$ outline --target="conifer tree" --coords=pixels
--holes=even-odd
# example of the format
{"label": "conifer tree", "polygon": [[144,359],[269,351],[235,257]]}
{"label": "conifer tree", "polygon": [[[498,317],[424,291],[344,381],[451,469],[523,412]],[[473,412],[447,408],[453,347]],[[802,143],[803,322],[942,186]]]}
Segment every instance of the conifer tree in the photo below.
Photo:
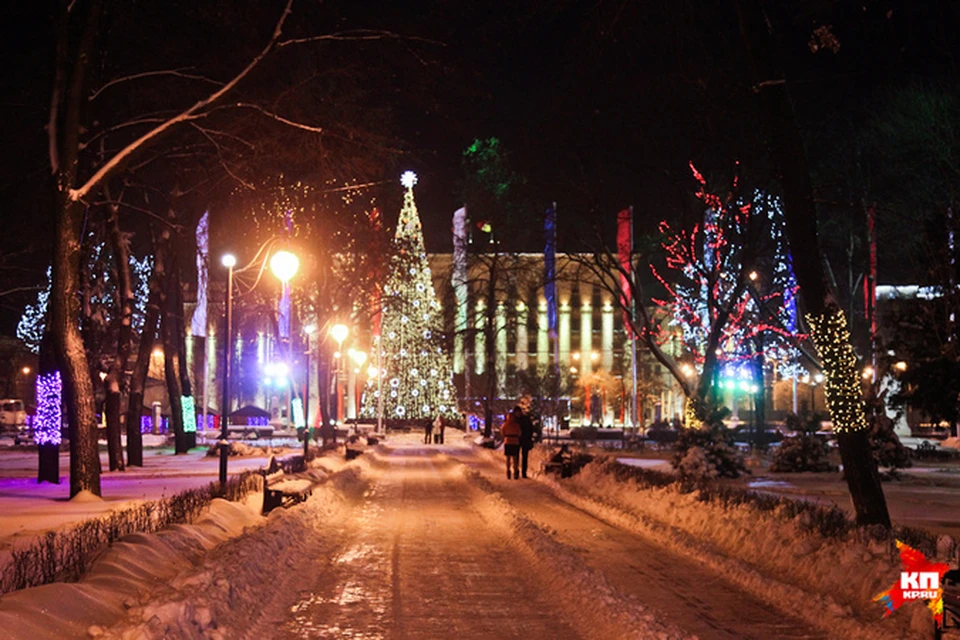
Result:
{"label": "conifer tree", "polygon": [[[381,303],[382,311],[379,373],[382,377],[379,393],[383,393],[383,415],[386,420],[434,419],[438,414],[450,417],[457,416],[457,395],[452,376],[452,363],[442,344],[443,321],[432,280],[424,244],[421,224],[414,199],[413,188],[417,180],[416,175],[408,170],[400,179],[406,191],[394,239],[398,250],[382,290]],[[362,414],[366,419],[378,416],[378,385],[375,377],[368,382],[363,400]]]}

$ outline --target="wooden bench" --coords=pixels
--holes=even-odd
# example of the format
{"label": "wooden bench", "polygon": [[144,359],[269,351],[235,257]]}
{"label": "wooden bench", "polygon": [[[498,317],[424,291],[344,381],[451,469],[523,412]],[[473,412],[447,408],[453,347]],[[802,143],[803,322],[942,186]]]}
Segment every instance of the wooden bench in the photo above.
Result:
{"label": "wooden bench", "polygon": [[278,507],[286,507],[303,502],[311,495],[314,483],[309,479],[292,477],[285,473],[281,467],[274,470],[261,470],[264,479],[263,484],[264,495],[262,513],[266,514]]}

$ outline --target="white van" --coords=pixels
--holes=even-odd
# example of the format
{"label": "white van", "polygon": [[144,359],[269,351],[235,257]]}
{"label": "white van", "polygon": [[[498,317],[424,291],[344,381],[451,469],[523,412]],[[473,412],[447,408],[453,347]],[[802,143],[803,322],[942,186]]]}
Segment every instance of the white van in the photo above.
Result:
{"label": "white van", "polygon": [[0,426],[6,431],[22,428],[26,426],[26,413],[24,403],[21,399],[0,399]]}

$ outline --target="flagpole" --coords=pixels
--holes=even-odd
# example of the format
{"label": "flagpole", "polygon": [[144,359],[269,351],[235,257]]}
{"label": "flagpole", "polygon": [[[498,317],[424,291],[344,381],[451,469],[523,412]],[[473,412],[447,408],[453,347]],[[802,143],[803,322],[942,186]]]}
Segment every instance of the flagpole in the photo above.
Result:
{"label": "flagpole", "polygon": [[[632,393],[632,426],[635,430],[639,428],[640,419],[638,401],[639,396],[637,387],[638,383],[637,350],[637,336],[635,331],[631,331]],[[629,267],[631,287],[635,277],[634,268],[633,252],[634,248],[633,217],[633,208],[631,205],[630,209],[630,263]],[[635,296],[631,296],[631,320],[635,325],[636,311],[636,301]]]}

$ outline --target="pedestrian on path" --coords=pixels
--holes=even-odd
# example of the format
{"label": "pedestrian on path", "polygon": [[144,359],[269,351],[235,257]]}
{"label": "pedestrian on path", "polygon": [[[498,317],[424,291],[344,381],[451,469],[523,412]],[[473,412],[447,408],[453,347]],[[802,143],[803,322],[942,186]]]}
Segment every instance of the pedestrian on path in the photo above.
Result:
{"label": "pedestrian on path", "polygon": [[521,431],[520,436],[520,466],[523,478],[527,478],[528,460],[529,451],[533,448],[534,440],[534,432],[535,430],[533,421],[529,414],[521,410],[518,419]]}
{"label": "pedestrian on path", "polygon": [[441,416],[439,413],[433,424],[433,428],[436,433],[435,435],[436,441],[440,444],[444,444],[444,438],[445,424]]}
{"label": "pedestrian on path", "polygon": [[513,479],[519,478],[519,460],[521,429],[519,418],[522,414],[521,408],[517,405],[507,416],[501,427],[501,432],[504,442],[504,451],[506,459],[507,471],[507,478],[511,479],[511,460],[513,464]]}
{"label": "pedestrian on path", "polygon": [[433,424],[427,418],[425,427],[424,444],[430,444],[432,438]]}

